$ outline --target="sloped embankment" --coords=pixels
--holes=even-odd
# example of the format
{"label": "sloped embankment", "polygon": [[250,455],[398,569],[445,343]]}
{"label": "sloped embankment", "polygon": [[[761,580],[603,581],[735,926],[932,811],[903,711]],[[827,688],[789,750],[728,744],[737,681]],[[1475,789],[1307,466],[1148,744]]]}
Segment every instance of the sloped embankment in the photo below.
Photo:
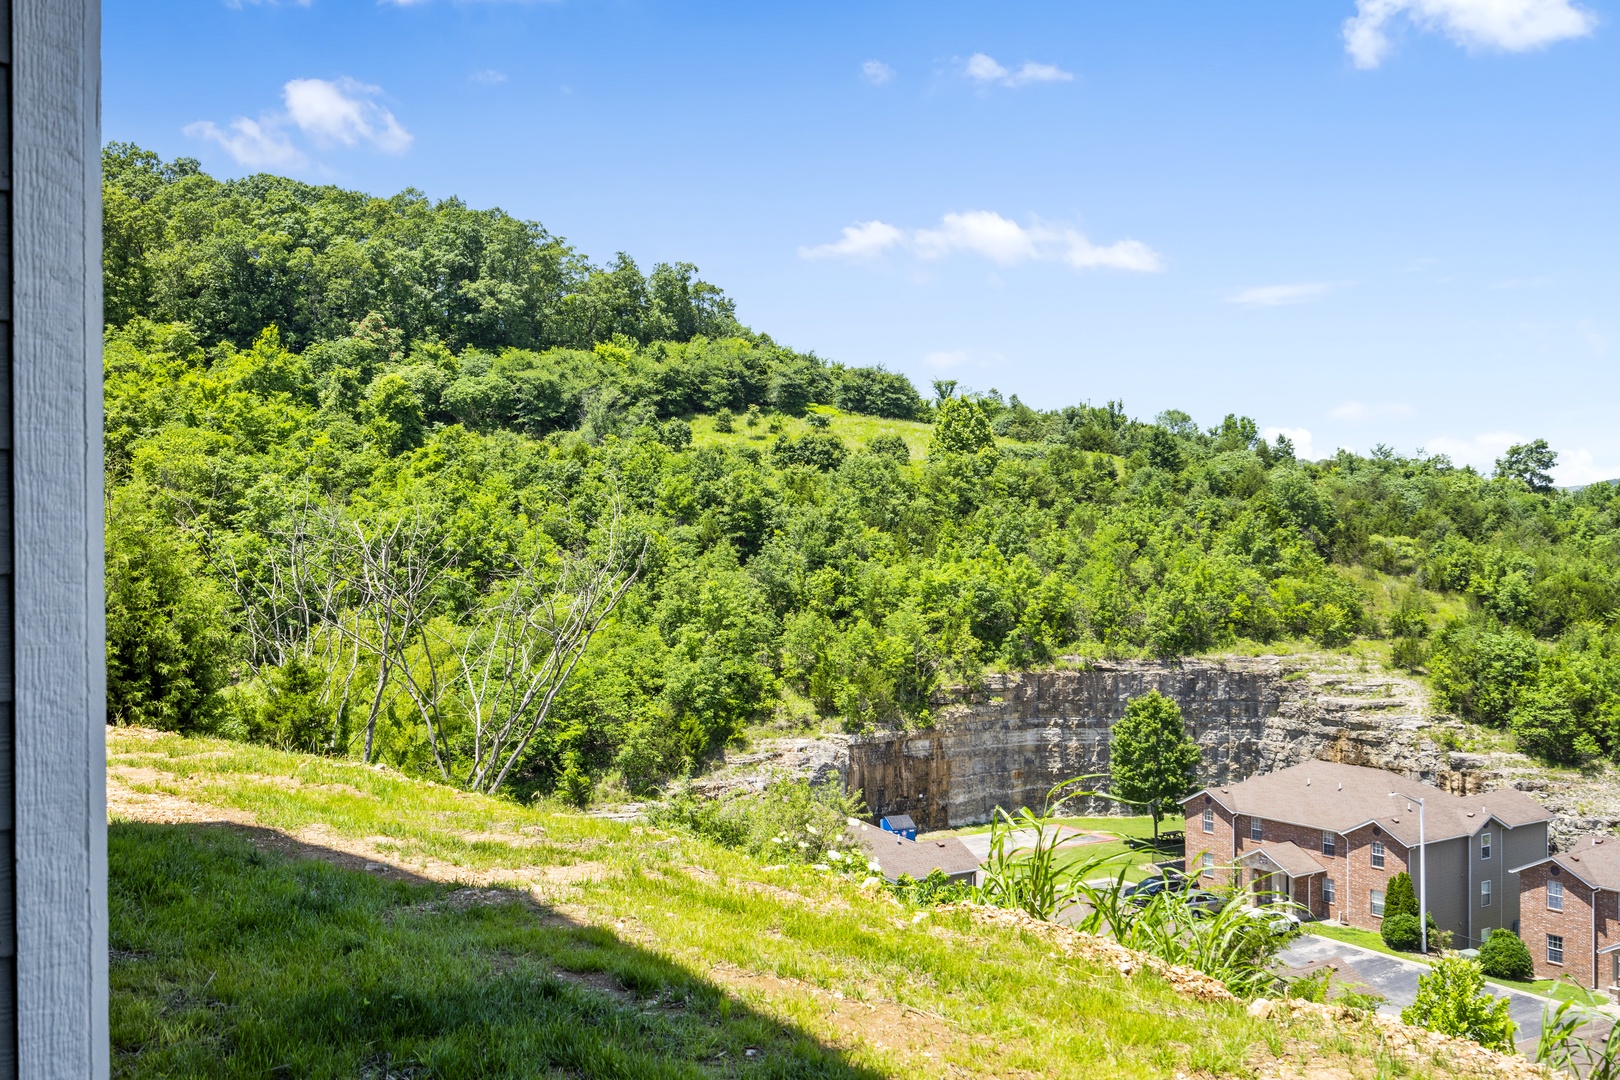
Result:
{"label": "sloped embankment", "polygon": [[384,770],[208,740],[123,732],[111,735],[108,782],[115,823],[111,848],[114,1044],[120,1076],[251,1076],[278,1066],[311,1075],[454,1075],[461,1064],[514,1063],[503,1075],[860,1077],[1231,1076],[1343,1078],[1536,1075],[1522,1061],[1333,1010],[1246,1007],[1197,974],[1173,972],[1096,939],[988,909],[912,910],[845,879],[803,868],[769,869],[691,837],[465,794]]}

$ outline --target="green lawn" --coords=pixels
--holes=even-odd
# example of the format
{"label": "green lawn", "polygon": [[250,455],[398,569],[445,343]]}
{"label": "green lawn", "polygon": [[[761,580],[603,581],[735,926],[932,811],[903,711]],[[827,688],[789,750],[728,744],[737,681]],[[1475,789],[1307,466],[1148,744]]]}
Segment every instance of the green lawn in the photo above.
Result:
{"label": "green lawn", "polygon": [[[1377,1028],[1249,1017],[1242,1003],[1198,1003],[1142,967],[1123,975],[1109,962],[1059,951],[1045,932],[980,922],[966,910],[912,909],[851,879],[802,867],[772,869],[691,836],[456,791],[384,770],[210,739],[114,734],[109,737],[109,801],[119,815],[109,833],[113,1075],[120,1078],[401,1077],[690,1078],[1068,1077],[1254,1076],[1257,1061],[1314,1062],[1357,1076],[1396,1067]],[[145,815],[257,823],[156,825],[127,820]],[[1450,1065],[1426,1062],[1399,1068],[1409,1077],[1458,1076]]]}
{"label": "green lawn", "polygon": [[[1100,843],[1067,843],[1056,857],[1059,863],[1066,865],[1085,860],[1107,858],[1108,862],[1100,868],[1095,876],[1112,876],[1124,867],[1126,881],[1139,881],[1148,875],[1147,868],[1152,862],[1179,858],[1179,851],[1156,851],[1150,847],[1132,844],[1127,841],[1152,839],[1153,834],[1152,819],[1146,815],[1127,817],[1069,817],[1059,819],[1061,824],[1085,831],[1108,833],[1121,839]],[[989,833],[990,825],[975,825],[929,833],[930,836],[965,836]]]}

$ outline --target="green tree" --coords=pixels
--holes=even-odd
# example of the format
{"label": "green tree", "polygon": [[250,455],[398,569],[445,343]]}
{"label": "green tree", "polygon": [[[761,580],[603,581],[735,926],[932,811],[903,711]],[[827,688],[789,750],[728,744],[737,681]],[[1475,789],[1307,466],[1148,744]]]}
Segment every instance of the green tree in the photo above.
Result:
{"label": "green tree", "polygon": [[1114,724],[1110,739],[1110,773],[1114,795],[1126,801],[1145,806],[1153,820],[1155,844],[1165,805],[1178,800],[1193,791],[1201,758],[1199,747],[1188,734],[1178,703],[1156,690],[1128,702],[1124,716]]}
{"label": "green tree", "polygon": [[970,399],[952,397],[945,400],[939,407],[936,416],[929,454],[973,454],[994,445],[994,435],[988,418],[982,405]]}
{"label": "green tree", "polygon": [[1496,928],[1480,948],[1478,960],[1484,975],[1493,978],[1522,981],[1534,978],[1533,961],[1527,946],[1517,935],[1507,928]]}
{"label": "green tree", "polygon": [[1391,916],[1402,915],[1418,916],[1419,910],[1418,900],[1412,879],[1407,872],[1402,871],[1391,879],[1386,889],[1384,916],[1386,920]]}
{"label": "green tree", "polygon": [[107,722],[182,731],[206,730],[220,713],[221,691],[230,677],[231,643],[225,620],[226,598],[193,544],[152,510],[149,492],[135,485],[115,489],[107,505],[105,574],[107,633]]}
{"label": "green tree", "polygon": [[1509,1052],[1514,1049],[1513,1037],[1515,1026],[1509,1015],[1509,1001],[1484,992],[1484,976],[1479,963],[1459,957],[1446,957],[1436,961],[1431,972],[1420,976],[1417,994],[1413,1004],[1402,1010],[1401,1018],[1403,1022],[1449,1035],[1468,1038],[1487,1048]]}
{"label": "green tree", "polygon": [[1522,695],[1509,714],[1509,724],[1518,750],[1555,764],[1579,765],[1598,757],[1602,752],[1596,734],[1586,729],[1566,699],[1552,687],[1537,687]]}
{"label": "green tree", "polygon": [[1514,480],[1524,484],[1532,491],[1546,495],[1554,489],[1549,471],[1557,464],[1557,453],[1551,450],[1545,439],[1535,439],[1532,443],[1512,445],[1503,457],[1496,460],[1495,475],[1499,478]]}

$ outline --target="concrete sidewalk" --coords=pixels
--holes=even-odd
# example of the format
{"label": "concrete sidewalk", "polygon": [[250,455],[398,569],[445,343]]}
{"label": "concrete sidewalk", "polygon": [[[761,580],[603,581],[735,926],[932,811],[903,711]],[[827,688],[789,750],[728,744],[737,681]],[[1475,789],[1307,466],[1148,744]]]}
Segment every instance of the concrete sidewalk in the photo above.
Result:
{"label": "concrete sidewalk", "polygon": [[[1429,965],[1418,961],[1395,957],[1359,946],[1312,934],[1307,931],[1279,956],[1282,961],[1293,968],[1338,956],[1348,962],[1362,978],[1387,999],[1379,1012],[1398,1016],[1401,1009],[1415,1001],[1419,976],[1430,971]],[[1556,1010],[1557,1003],[1548,998],[1487,983],[1487,992],[1508,1000],[1510,1015],[1517,1026],[1516,1041],[1539,1039],[1543,1009]]]}

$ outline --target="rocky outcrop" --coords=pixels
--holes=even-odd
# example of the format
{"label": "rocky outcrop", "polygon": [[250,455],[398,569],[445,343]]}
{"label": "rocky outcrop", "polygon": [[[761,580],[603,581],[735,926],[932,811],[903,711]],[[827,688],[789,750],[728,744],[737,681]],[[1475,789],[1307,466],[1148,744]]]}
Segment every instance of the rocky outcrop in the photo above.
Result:
{"label": "rocky outcrop", "polygon": [[[1554,843],[1563,847],[1575,836],[1620,825],[1620,788],[1609,774],[1588,776],[1546,769],[1516,753],[1447,751],[1475,734],[1450,717],[1430,712],[1424,688],[1410,680],[1337,657],[1295,656],[1076,663],[1071,669],[988,675],[972,694],[940,703],[937,722],[928,729],[764,741],[744,752],[730,754],[723,768],[696,785],[712,793],[760,787],[774,774],[804,775],[820,781],[837,775],[850,789],[859,791],[872,814],[908,813],[925,829],[984,823],[997,807],[1042,806],[1051,787],[1076,777],[1107,774],[1110,731],[1129,700],[1155,689],[1177,700],[1203,753],[1203,781],[1225,784],[1314,758],[1386,768],[1463,795],[1509,785],[1529,792],[1556,814]],[[1118,805],[1094,799],[1084,812],[1118,813]]]}
{"label": "rocky outcrop", "polygon": [[[1072,670],[990,675],[970,699],[944,708],[936,725],[925,730],[876,734],[851,740],[845,783],[861,792],[874,814],[906,812],[926,828],[940,828],[986,821],[996,806],[1041,806],[1053,785],[1074,777],[1107,773],[1110,730],[1129,700],[1157,689],[1178,702],[1203,753],[1205,781],[1226,783],[1314,758],[1391,768],[1444,786],[1462,786],[1468,781],[1452,774],[1446,754],[1426,735],[1430,724],[1420,689],[1408,680],[1321,662],[1262,657],[1170,662],[1097,662]],[[1110,806],[1099,802],[1090,809],[1106,814]]]}

